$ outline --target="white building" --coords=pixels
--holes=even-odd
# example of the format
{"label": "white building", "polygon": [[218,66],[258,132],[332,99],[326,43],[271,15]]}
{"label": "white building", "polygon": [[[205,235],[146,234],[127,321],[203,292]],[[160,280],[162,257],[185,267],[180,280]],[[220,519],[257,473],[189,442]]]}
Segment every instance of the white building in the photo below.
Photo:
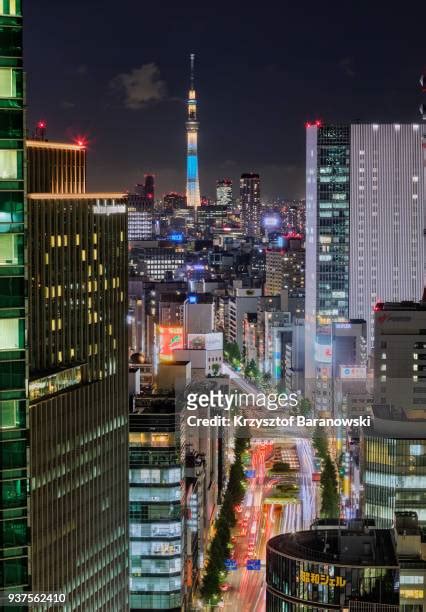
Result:
{"label": "white building", "polygon": [[351,125],[350,257],[349,317],[362,318],[367,321],[367,342],[369,350],[374,344],[374,306],[376,302],[409,300],[417,301],[422,297],[424,283],[423,268],[425,257],[423,232],[425,227],[425,185],[423,171],[422,133],[426,133],[425,128],[415,124],[395,125],[364,125]]}
{"label": "white building", "polygon": [[258,300],[261,295],[261,289],[235,287],[233,290],[233,295],[230,295],[228,305],[229,324],[228,333],[228,339],[232,342],[236,342],[242,351],[243,346],[243,329],[244,315],[247,313],[257,313],[257,308]]}
{"label": "white building", "polygon": [[379,301],[418,300],[422,294],[424,281],[425,178],[423,172],[425,127],[414,124],[364,124],[345,126],[324,126],[317,122],[307,127],[306,176],[307,205],[306,234],[306,321],[305,329],[306,355],[305,365],[308,395],[312,397],[319,377],[326,378],[331,358],[331,322],[345,322],[350,318],[365,319],[367,323],[367,351],[371,352],[374,342],[374,304]]}

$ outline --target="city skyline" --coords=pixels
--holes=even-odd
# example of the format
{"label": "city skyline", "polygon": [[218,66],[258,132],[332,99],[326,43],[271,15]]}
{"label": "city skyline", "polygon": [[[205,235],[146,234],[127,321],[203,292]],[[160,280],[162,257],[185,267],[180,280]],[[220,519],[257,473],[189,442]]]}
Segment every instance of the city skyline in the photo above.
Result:
{"label": "city skyline", "polygon": [[[421,72],[421,23],[392,9],[383,14],[378,7],[369,7],[367,13],[358,3],[339,29],[339,11],[331,6],[325,14],[312,2],[304,14],[296,7],[266,10],[256,18],[238,2],[216,17],[200,6],[184,21],[173,8],[137,7],[125,2],[117,15],[111,2],[101,3],[105,19],[102,28],[94,27],[99,2],[73,4],[77,10],[70,14],[64,6],[41,3],[27,7],[28,22],[35,25],[25,33],[26,67],[29,97],[28,127],[41,118],[47,119],[50,139],[68,140],[83,134],[88,137],[91,169],[88,179],[89,189],[130,189],[146,172],[155,172],[159,195],[171,191],[185,192],[185,113],[188,53],[197,53],[197,88],[202,105],[203,128],[199,144],[201,195],[214,196],[215,180],[227,175],[236,183],[241,172],[260,172],[265,198],[302,198],[304,189],[304,122],[318,117],[328,122],[376,121],[381,123],[417,121],[421,99],[418,79]],[[51,31],[50,39],[41,48],[37,42],[41,28]],[[213,51],[212,43],[221,27],[227,28],[222,43]],[[247,32],[243,38],[232,35],[243,17]],[[319,47],[321,59],[311,57],[309,48]],[[165,34],[167,44],[158,44],[158,29]],[[143,35],[136,35],[138,26],[149,23],[151,27],[142,27]],[[55,80],[46,77],[47,71],[56,74]],[[250,40],[258,41],[253,49]]]}
{"label": "city skyline", "polygon": [[342,612],[426,612],[426,70],[421,63],[421,23],[413,5],[403,11],[361,2],[345,11],[339,3],[251,7],[242,3],[208,6],[77,0],[52,4],[39,0],[36,12],[22,0],[0,0],[0,524],[0,608],[39,609],[57,605],[69,612],[231,612],[316,612],[333,609]]}

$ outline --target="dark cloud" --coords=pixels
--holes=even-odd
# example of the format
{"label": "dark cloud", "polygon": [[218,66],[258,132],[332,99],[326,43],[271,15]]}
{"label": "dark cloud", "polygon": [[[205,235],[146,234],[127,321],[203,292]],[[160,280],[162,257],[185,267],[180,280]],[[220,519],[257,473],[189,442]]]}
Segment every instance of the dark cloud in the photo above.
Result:
{"label": "dark cloud", "polygon": [[125,107],[132,110],[136,110],[144,107],[149,103],[161,101],[166,97],[167,91],[166,83],[161,79],[159,67],[154,63],[149,63],[134,69],[128,73],[122,73],[113,78],[110,83],[111,88],[122,93],[124,97],[123,100]]}

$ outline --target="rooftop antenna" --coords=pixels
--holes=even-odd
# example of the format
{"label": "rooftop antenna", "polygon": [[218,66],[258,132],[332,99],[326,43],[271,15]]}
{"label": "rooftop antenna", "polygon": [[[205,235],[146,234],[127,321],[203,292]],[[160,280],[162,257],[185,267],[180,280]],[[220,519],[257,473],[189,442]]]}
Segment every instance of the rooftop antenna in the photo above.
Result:
{"label": "rooftop antenna", "polygon": [[195,59],[195,55],[196,54],[192,53],[190,55],[190,87],[192,91],[194,88],[194,69]]}
{"label": "rooftop antenna", "polygon": [[39,120],[36,125],[35,132],[35,139],[37,140],[44,141],[46,140],[46,136],[47,122],[44,120]]}

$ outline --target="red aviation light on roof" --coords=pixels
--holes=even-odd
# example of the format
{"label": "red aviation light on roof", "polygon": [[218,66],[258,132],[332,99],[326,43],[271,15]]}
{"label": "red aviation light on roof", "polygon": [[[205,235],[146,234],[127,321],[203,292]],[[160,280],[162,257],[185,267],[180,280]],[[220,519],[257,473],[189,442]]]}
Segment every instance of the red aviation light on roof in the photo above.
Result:
{"label": "red aviation light on roof", "polygon": [[88,143],[86,138],[82,136],[77,136],[74,141],[77,146],[84,148],[86,148]]}
{"label": "red aviation light on roof", "polygon": [[384,305],[383,302],[377,302],[374,307],[374,312],[378,312],[383,310]]}
{"label": "red aviation light on roof", "polygon": [[47,125],[46,121],[42,120],[40,120],[39,122],[38,120],[37,127],[39,129],[44,129],[48,126]]}
{"label": "red aviation light on roof", "polygon": [[321,120],[318,119],[313,122],[306,122],[305,124],[305,128],[318,127],[318,128],[323,126],[321,125],[323,125]]}

